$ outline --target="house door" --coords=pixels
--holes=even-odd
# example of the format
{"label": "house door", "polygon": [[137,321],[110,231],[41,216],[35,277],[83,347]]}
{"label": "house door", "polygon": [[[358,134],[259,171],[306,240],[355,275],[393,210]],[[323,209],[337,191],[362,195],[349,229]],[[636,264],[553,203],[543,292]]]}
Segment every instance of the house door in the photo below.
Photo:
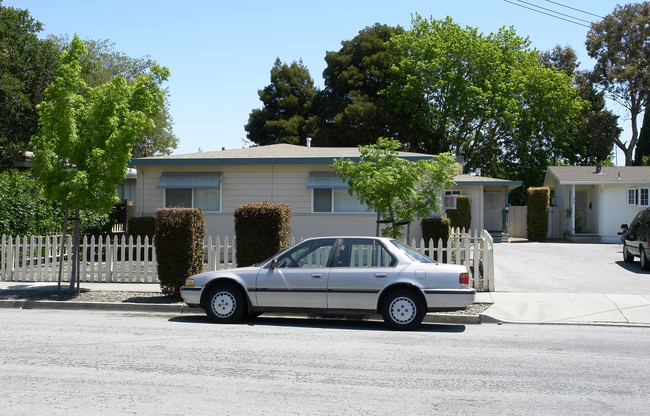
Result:
{"label": "house door", "polygon": [[588,207],[588,190],[576,190],[575,197],[575,204],[576,210],[575,225],[576,233],[589,233],[589,220],[588,216],[589,212]]}
{"label": "house door", "polygon": [[485,206],[484,213],[485,229],[493,231],[499,231],[503,229],[502,224],[503,194],[499,192],[484,192],[484,200]]}

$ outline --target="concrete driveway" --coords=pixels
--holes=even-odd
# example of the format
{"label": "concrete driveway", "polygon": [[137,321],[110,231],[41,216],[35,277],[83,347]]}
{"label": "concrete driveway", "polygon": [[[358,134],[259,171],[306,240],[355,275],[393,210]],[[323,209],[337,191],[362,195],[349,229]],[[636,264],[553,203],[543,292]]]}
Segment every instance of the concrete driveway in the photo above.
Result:
{"label": "concrete driveway", "polygon": [[494,249],[495,273],[495,287],[497,292],[548,293],[597,293],[650,295],[650,272],[642,272],[638,259],[632,264],[624,263],[622,257],[622,244],[581,244],[569,243],[562,240],[557,242],[519,242],[495,244]]}

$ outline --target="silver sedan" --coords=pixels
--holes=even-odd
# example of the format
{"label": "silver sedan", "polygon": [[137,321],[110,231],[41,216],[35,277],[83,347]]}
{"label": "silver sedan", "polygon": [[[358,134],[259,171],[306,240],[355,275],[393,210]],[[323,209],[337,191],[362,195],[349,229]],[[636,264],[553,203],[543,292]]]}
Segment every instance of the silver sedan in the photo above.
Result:
{"label": "silver sedan", "polygon": [[475,301],[475,289],[469,287],[469,273],[466,266],[439,264],[397,240],[375,237],[324,237],[305,240],[270,259],[253,266],[201,273],[188,278],[180,291],[184,302],[191,306],[201,306],[212,321],[220,323],[234,323],[246,317],[266,312],[305,312],[321,314],[381,314],[387,326],[393,329],[406,330],[418,328],[427,311],[454,310],[463,309]]}

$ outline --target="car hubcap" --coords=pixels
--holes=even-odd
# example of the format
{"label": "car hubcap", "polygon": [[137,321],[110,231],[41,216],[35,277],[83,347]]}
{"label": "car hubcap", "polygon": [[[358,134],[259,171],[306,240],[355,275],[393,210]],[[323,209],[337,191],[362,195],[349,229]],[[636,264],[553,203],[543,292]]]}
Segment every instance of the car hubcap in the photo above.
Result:
{"label": "car hubcap", "polygon": [[416,307],[414,303],[410,298],[404,297],[400,297],[395,299],[394,299],[390,305],[390,315],[393,320],[398,323],[403,324],[407,324],[412,321],[415,317],[417,312]]}
{"label": "car hubcap", "polygon": [[236,301],[234,297],[231,293],[227,292],[218,292],[212,299],[212,309],[214,313],[218,316],[222,318],[226,318],[233,314],[235,310],[236,306]]}

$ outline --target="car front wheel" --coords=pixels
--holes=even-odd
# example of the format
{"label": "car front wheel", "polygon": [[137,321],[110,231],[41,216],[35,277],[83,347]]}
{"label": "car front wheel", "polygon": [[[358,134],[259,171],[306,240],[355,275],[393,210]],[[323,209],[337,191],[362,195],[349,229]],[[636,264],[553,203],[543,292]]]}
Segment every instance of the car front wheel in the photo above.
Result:
{"label": "car front wheel", "polygon": [[421,323],[426,313],[424,301],[413,291],[406,289],[399,289],[389,294],[384,300],[381,308],[382,316],[387,326],[392,329],[401,330],[411,330],[417,328]]}
{"label": "car front wheel", "polygon": [[208,295],[205,307],[206,314],[213,322],[220,323],[234,323],[241,320],[246,310],[246,303],[241,291],[235,286],[228,284],[220,284],[211,289]]}
{"label": "car front wheel", "polygon": [[623,258],[624,262],[628,263],[632,263],[634,261],[634,257],[629,251],[626,243],[624,243],[623,246]]}
{"label": "car front wheel", "polygon": [[641,269],[645,271],[650,271],[650,260],[648,259],[647,254],[642,246],[641,248],[640,246],[640,255]]}

